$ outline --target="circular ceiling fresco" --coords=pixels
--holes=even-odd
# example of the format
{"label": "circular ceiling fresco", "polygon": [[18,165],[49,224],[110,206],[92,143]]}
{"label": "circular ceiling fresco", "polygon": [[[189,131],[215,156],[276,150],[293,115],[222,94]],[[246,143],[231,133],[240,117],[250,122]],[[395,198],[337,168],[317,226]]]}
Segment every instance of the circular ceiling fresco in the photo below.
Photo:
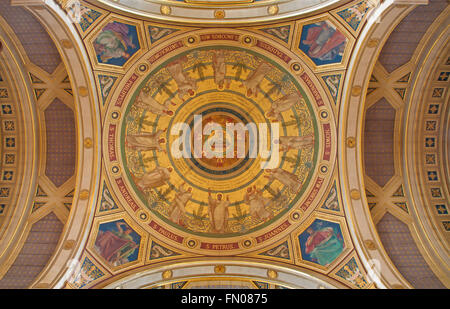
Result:
{"label": "circular ceiling fresco", "polygon": [[291,231],[297,223],[304,221],[321,198],[320,192],[327,187],[334,164],[335,150],[335,131],[331,108],[319,84],[297,56],[280,46],[275,46],[256,35],[240,31],[221,31],[198,31],[187,37],[175,37],[165,45],[149,51],[133,66],[116,90],[106,114],[104,137],[106,168],[115,191],[131,215],[136,217],[145,229],[186,250],[202,250],[206,253],[229,254],[263,245],[269,239],[275,239]]}

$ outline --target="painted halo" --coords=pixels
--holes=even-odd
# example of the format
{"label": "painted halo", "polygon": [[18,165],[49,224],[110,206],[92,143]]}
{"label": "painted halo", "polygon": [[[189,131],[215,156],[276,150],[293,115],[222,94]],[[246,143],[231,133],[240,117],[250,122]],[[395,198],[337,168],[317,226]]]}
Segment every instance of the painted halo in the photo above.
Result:
{"label": "painted halo", "polygon": [[[280,46],[251,33],[221,30],[201,30],[186,38],[176,37],[163,46],[151,50],[136,63],[118,86],[107,109],[104,137],[105,162],[113,189],[127,211],[136,216],[143,211],[149,214],[146,220],[136,220],[151,233],[167,242],[185,249],[201,249],[207,254],[230,254],[264,245],[270,239],[277,239],[290,231],[307,217],[321,198],[321,194],[329,182],[335,159],[335,130],[332,110],[325,94],[315,77],[297,56]],[[238,137],[224,134],[223,158],[196,157],[193,148],[187,149],[188,156],[178,158],[173,154],[172,145],[180,137],[175,127],[180,123],[186,123],[193,134],[198,126],[200,131],[213,122],[226,132],[227,124],[261,124],[268,128],[268,144],[273,123],[279,125],[279,160],[276,168],[264,169],[264,159],[259,151],[256,157],[249,155],[249,133],[244,138],[244,156],[237,157],[237,143],[231,146],[225,142]],[[184,139],[193,146],[197,138],[201,145],[208,142],[214,133],[209,135],[187,134]],[[226,150],[234,153],[234,157],[225,157]],[[201,122],[194,121],[201,114]],[[294,211],[301,216],[291,216]]]}

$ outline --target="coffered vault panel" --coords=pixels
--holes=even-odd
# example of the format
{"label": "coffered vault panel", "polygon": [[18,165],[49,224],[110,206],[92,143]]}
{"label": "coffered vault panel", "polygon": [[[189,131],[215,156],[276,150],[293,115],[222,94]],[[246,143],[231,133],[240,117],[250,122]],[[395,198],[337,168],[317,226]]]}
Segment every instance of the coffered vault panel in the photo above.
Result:
{"label": "coffered vault panel", "polygon": [[44,115],[46,122],[47,158],[45,174],[53,183],[56,187],[60,187],[62,185],[74,174],[76,154],[75,149],[76,145],[75,136],[76,132],[75,127],[73,111],[58,99],[56,99],[44,110]]}
{"label": "coffered vault panel", "polygon": [[365,153],[364,152],[366,174],[376,181],[378,185],[382,187],[391,179],[394,174],[394,167],[393,138],[395,115],[396,113],[394,108],[383,98],[368,108],[365,123],[365,143],[364,147]]}
{"label": "coffered vault panel", "polygon": [[[51,188],[64,206],[72,196],[75,203],[66,214],[57,206],[46,205],[60,218],[68,218],[67,228],[52,260],[38,277],[37,287],[97,288],[108,287],[147,287],[186,288],[198,286],[303,287],[338,287],[361,288],[409,286],[390,261],[376,236],[360,236],[360,222],[368,222],[362,229],[375,235],[375,225],[354,210],[369,212],[368,205],[362,204],[364,187],[353,174],[361,157],[348,155],[356,147],[361,154],[361,140],[370,140],[370,135],[355,140],[345,129],[357,127],[356,137],[363,132],[353,114],[363,103],[350,104],[364,93],[364,83],[351,82],[357,71],[371,72],[366,63],[355,65],[364,51],[376,48],[389,28],[378,25],[371,14],[378,9],[389,16],[389,23],[408,10],[409,5],[397,6],[389,2],[380,7],[369,1],[324,2],[312,9],[286,11],[284,5],[295,2],[252,1],[242,5],[264,10],[265,23],[256,23],[256,16],[232,18],[237,11],[232,5],[204,8],[204,16],[184,23],[175,22],[182,10],[194,10],[201,4],[176,1],[144,3],[158,9],[157,17],[149,15],[142,9],[110,12],[110,6],[122,9],[131,2],[82,1],[79,8],[68,0],[29,8],[46,25],[60,50],[72,82],[69,88],[63,76],[57,89],[37,88],[42,76],[30,75],[43,118],[49,120],[56,101],[49,91],[57,91],[60,97],[73,95],[74,105],[63,102],[60,109],[76,126],[78,147],[73,147],[73,134],[66,141],[72,144],[67,148],[53,148],[61,160],[69,149],[66,173],[49,173],[41,182],[40,192]],[[189,149],[190,156],[177,157],[171,146],[176,142],[176,123],[187,123],[191,130],[202,129],[213,122],[221,129],[232,123],[263,124],[272,132],[279,126],[280,136],[271,157],[280,156],[275,165],[265,170],[262,157],[251,158],[249,143],[245,144],[243,159],[236,156],[238,149],[233,146],[220,150],[216,144],[210,149],[217,154],[227,151],[235,155],[231,158],[192,156],[197,149]],[[407,88],[397,87],[394,100],[378,98],[367,111],[388,111],[370,114],[376,132],[379,114],[392,128],[382,127],[386,136],[398,129],[398,119]],[[386,168],[370,174],[382,189],[398,179],[394,151],[390,154],[374,151],[366,162],[376,162],[382,156]],[[74,273],[65,272],[69,255],[81,263]],[[382,273],[373,273],[379,269],[366,251],[375,252],[382,263]],[[73,153],[78,150],[77,177],[71,177]],[[203,143],[218,134],[207,137],[188,136],[183,140]],[[378,145],[389,148],[397,142],[377,140]],[[235,137],[224,134],[221,144]],[[374,30],[382,32],[367,42]],[[394,82],[401,84],[406,72]],[[69,190],[68,183],[75,184],[75,191]],[[209,23],[210,27],[200,26],[200,21]],[[345,171],[348,164],[354,171]],[[382,87],[374,81],[373,88]],[[73,109],[75,118],[68,117]],[[42,214],[36,204],[36,214]],[[396,202],[403,203],[403,195]]]}

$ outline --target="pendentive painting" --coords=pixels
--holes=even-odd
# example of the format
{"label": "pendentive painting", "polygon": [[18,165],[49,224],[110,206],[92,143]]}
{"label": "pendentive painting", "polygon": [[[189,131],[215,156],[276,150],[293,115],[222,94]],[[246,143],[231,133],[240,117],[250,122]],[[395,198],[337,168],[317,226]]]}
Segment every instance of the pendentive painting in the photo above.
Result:
{"label": "pendentive painting", "polygon": [[317,219],[303,232],[298,236],[303,260],[315,263],[326,267],[336,260],[343,251],[345,247],[344,241],[341,229],[338,223]]}

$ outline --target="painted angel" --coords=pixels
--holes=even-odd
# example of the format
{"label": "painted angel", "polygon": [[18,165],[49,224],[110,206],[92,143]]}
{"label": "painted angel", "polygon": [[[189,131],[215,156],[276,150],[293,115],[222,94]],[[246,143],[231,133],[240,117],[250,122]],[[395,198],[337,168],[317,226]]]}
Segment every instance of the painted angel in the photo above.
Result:
{"label": "painted angel", "polygon": [[198,87],[197,85],[197,81],[188,75],[188,73],[184,72],[183,67],[183,63],[185,63],[187,59],[182,58],[172,62],[166,66],[168,71],[177,85],[178,89],[178,96],[181,100],[185,100],[182,98],[187,94],[193,96]]}
{"label": "painted angel", "polygon": [[300,150],[307,147],[312,147],[314,144],[314,137],[313,133],[308,135],[302,136],[283,136],[279,137],[278,141],[280,146],[280,151],[287,151],[293,149]]}
{"label": "painted angel", "polygon": [[228,89],[230,85],[230,81],[226,78],[226,69],[225,56],[225,52],[224,50],[220,50],[218,51],[213,51],[212,54],[212,63],[214,74],[214,80],[216,84],[219,89],[223,89],[224,87],[225,82]]}

